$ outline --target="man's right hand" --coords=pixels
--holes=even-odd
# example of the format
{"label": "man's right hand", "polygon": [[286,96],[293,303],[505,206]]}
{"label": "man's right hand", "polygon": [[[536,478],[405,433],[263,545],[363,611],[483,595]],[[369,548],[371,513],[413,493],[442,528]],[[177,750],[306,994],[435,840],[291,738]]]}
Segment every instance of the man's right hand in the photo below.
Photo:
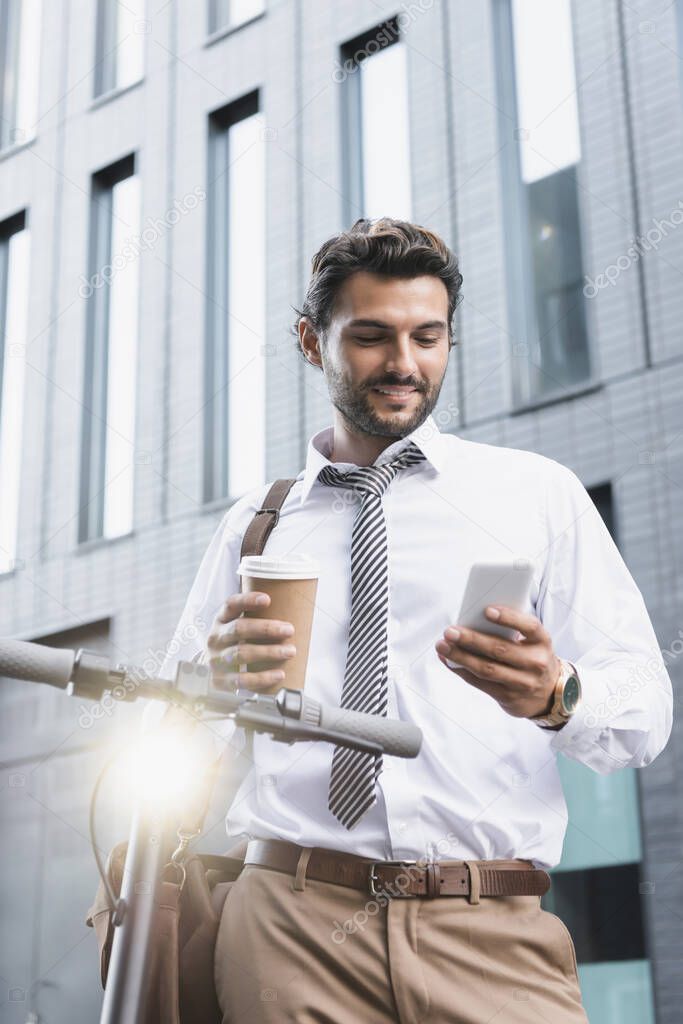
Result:
{"label": "man's right hand", "polygon": [[[213,683],[218,689],[234,689],[237,685],[255,691],[271,690],[284,682],[284,671],[272,668],[259,671],[239,672],[240,664],[259,664],[259,666],[280,663],[294,656],[295,649],[290,639],[295,630],[291,623],[258,617],[270,603],[270,596],[261,592],[232,594],[226,601],[216,616],[207,640],[207,656]],[[262,603],[258,603],[261,598],[267,599]]]}

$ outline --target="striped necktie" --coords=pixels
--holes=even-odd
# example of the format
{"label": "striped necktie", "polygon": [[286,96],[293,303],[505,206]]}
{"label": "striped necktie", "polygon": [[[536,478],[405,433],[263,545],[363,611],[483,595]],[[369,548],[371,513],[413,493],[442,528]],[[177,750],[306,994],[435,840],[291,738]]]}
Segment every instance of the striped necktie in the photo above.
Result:
{"label": "striped necktie", "polygon": [[[383,464],[342,472],[330,465],[323,468],[317,477],[325,484],[350,489],[360,494],[361,498],[353,524],[351,550],[351,619],[341,707],[372,714],[386,715],[387,699],[387,638],[388,592],[387,539],[382,496],[399,470],[422,461],[427,457],[410,441],[396,458]],[[347,829],[351,829],[376,800],[376,781],[382,769],[382,756],[336,746],[333,754],[328,799],[329,809]]]}

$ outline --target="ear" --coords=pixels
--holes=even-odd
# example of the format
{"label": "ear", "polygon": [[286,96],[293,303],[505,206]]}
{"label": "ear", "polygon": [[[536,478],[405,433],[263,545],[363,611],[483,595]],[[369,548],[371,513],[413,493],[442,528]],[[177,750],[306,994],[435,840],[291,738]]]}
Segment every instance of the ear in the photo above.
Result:
{"label": "ear", "polygon": [[322,359],[320,351],[320,342],[318,336],[311,326],[307,318],[303,316],[299,322],[299,339],[300,345],[305,356],[308,361],[317,366],[322,370]]}

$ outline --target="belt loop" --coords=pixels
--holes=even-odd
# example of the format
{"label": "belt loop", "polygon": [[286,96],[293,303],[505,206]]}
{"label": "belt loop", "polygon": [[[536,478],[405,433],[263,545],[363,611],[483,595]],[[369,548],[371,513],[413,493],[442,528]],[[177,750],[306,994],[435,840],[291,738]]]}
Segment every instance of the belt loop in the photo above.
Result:
{"label": "belt loop", "polygon": [[305,891],[306,869],[307,871],[308,862],[312,852],[312,848],[308,847],[303,847],[298,860],[295,876],[292,885],[292,891]]}
{"label": "belt loop", "polygon": [[476,861],[472,860],[465,860],[464,862],[468,868],[470,881],[470,891],[467,897],[470,904],[480,904],[480,872]]}
{"label": "belt loop", "polygon": [[435,898],[440,896],[441,888],[441,874],[439,862],[428,862],[425,867],[426,872],[425,876],[426,882],[426,896],[429,898]]}

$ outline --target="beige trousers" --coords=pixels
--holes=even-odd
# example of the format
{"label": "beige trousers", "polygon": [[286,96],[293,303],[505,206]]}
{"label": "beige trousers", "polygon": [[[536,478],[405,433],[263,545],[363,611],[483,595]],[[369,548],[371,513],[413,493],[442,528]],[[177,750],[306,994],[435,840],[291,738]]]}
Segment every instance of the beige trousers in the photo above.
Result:
{"label": "beige trousers", "polygon": [[558,917],[540,907],[540,896],[468,897],[390,899],[333,884],[289,875],[256,866],[246,866],[227,896],[217,938],[214,976],[224,1024],[263,1024],[291,1022],[298,1024],[537,1024],[588,1024],[579,989],[574,948],[569,932]]}

